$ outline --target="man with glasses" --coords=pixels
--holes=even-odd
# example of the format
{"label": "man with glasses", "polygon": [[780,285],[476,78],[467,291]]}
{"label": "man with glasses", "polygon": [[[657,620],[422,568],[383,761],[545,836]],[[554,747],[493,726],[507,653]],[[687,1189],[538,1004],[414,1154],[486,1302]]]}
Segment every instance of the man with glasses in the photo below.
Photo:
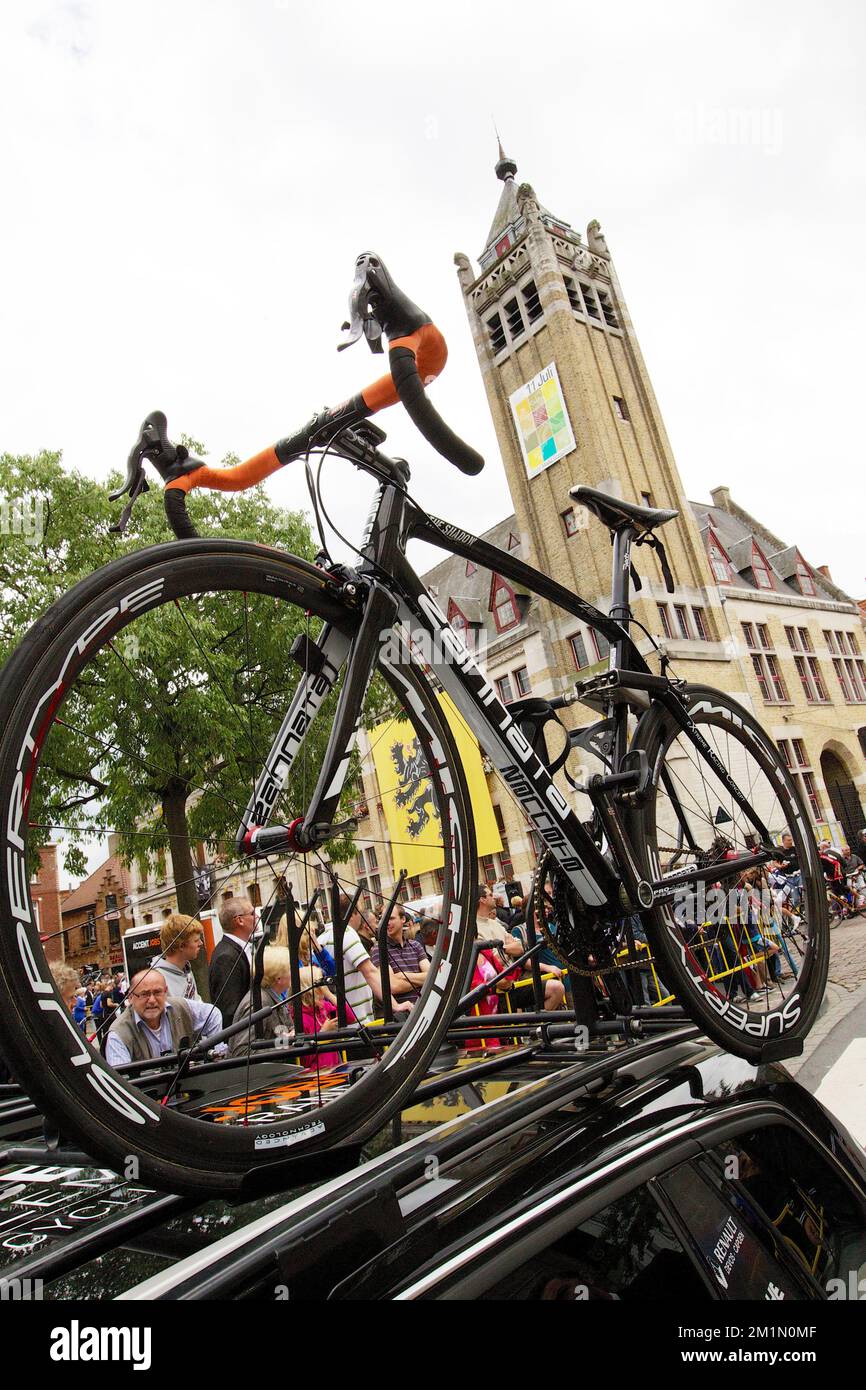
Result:
{"label": "man with glasses", "polygon": [[255,909],[249,897],[233,897],[223,902],[218,916],[224,934],[210,958],[208,973],[209,992],[212,1000],[219,1008],[227,1025],[232,1022],[239,1004],[250,989],[253,952],[251,941],[256,929]]}
{"label": "man with glasses", "polygon": [[165,977],[159,969],[149,968],[136,973],[132,979],[128,999],[130,1006],[112,1024],[107,1039],[105,1053],[107,1062],[113,1066],[176,1053],[183,1039],[193,1040],[199,1033],[205,1039],[223,1028],[223,1021],[219,1009],[203,1002],[170,997]]}

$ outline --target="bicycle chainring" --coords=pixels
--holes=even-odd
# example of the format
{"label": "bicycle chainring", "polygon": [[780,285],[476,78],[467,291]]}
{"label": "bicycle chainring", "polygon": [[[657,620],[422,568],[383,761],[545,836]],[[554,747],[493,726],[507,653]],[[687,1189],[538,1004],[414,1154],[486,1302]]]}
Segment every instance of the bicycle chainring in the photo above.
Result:
{"label": "bicycle chainring", "polygon": [[[622,918],[611,919],[608,910],[596,911],[584,904],[550,852],[546,850],[539,861],[532,884],[531,899],[539,932],[551,949],[576,974],[587,977],[603,976],[646,964],[641,961],[616,961],[616,953],[622,946]],[[552,915],[556,930],[552,929],[547,917],[549,911]]]}

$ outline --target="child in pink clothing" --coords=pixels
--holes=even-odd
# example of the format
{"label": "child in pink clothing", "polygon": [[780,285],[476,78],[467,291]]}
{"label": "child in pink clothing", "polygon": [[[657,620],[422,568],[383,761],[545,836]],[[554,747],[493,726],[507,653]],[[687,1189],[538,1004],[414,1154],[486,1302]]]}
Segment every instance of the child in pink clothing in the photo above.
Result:
{"label": "child in pink clothing", "polygon": [[[319,983],[323,978],[320,968],[307,966],[300,969],[301,987],[308,986],[301,995],[303,1032],[311,1037],[334,1031],[338,1027],[337,1010],[326,987]],[[338,1065],[344,1060],[338,1052],[318,1051],[300,1059],[303,1066],[314,1070]],[[357,1019],[348,1003],[346,1009],[347,1023],[354,1023]]]}

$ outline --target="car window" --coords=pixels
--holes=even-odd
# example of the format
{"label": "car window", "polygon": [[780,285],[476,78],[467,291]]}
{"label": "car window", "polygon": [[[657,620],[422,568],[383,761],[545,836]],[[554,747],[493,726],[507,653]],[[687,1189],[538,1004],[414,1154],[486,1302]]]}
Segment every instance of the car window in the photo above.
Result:
{"label": "car window", "polygon": [[866,1274],[866,1204],[853,1186],[849,1185],[824,1155],[799,1131],[787,1125],[771,1125],[718,1145],[710,1155],[717,1184],[730,1190],[745,1220],[758,1232],[768,1229],[798,1266],[802,1266],[828,1294],[846,1297],[832,1281],[853,1282],[855,1289]]}
{"label": "car window", "polygon": [[604,1300],[643,1301],[708,1299],[709,1295],[702,1279],[647,1188],[639,1188],[613,1203],[557,1238],[480,1295],[484,1299],[561,1301]]}
{"label": "car window", "polygon": [[658,1185],[697,1246],[723,1299],[761,1300],[801,1299],[806,1295],[781,1261],[775,1258],[767,1243],[758,1238],[735,1203],[731,1203],[731,1193],[720,1194],[709,1179],[690,1162],[657,1180]]}

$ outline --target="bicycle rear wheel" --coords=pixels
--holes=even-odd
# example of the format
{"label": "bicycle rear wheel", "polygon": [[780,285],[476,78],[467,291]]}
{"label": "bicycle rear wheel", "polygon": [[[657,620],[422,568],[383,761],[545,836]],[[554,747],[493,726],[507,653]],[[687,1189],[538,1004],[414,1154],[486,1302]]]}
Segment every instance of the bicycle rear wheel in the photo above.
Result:
{"label": "bicycle rear wheel", "polygon": [[754,845],[757,827],[665,708],[655,704],[639,725],[632,747],[644,750],[653,773],[653,785],[646,803],[631,819],[632,842],[650,882],[674,885],[679,873],[716,864],[719,875],[704,885],[690,885],[646,914],[646,928],[665,979],[689,1014],[725,1049],[751,1060],[760,1060],[768,1042],[805,1036],[815,1019],[826,985],[829,957],[829,929],[822,873],[808,816],[777,747],[761,725],[738,702],[708,687],[688,687],[684,696],[691,718],[776,844],[786,832],[792,835],[802,875],[803,913],[792,950],[773,894],[760,869],[748,881],[725,874],[725,854],[743,858]]}
{"label": "bicycle rear wheel", "polygon": [[[425,985],[404,1026],[355,1068],[299,1068],[294,1059],[224,1065],[222,1102],[208,1105],[207,1087],[177,1072],[171,1084],[136,1084],[116,1070],[78,1032],[53,983],[30,891],[41,847],[52,840],[64,848],[74,835],[89,849],[90,866],[133,845],[139,861],[193,864],[193,847],[204,842],[223,856],[213,896],[218,907],[221,885],[238,872],[262,887],[262,908],[290,865],[235,860],[234,835],[300,678],[289,651],[297,634],[313,640],[324,622],[351,634],[358,620],[327,575],[300,559],[245,542],[202,540],[159,546],[118,560],[76,586],[31,629],[0,676],[0,703],[6,719],[0,742],[5,878],[0,903],[0,1042],[20,1083],[70,1137],[113,1168],[178,1193],[237,1191],[251,1172],[374,1133],[413,1091],[446,1029],[461,990],[471,945],[474,838],[470,801],[456,745],[436,695],[418,668],[392,652],[378,670],[388,690],[378,703],[408,721],[430,784],[424,812],[443,828],[443,920]],[[285,823],[305,813],[333,716],[333,694],[313,716],[271,820]],[[292,856],[311,892],[325,870],[323,855]],[[351,898],[358,878],[334,859],[342,890]],[[368,903],[376,920],[391,884]],[[354,852],[376,843],[358,834]]]}

